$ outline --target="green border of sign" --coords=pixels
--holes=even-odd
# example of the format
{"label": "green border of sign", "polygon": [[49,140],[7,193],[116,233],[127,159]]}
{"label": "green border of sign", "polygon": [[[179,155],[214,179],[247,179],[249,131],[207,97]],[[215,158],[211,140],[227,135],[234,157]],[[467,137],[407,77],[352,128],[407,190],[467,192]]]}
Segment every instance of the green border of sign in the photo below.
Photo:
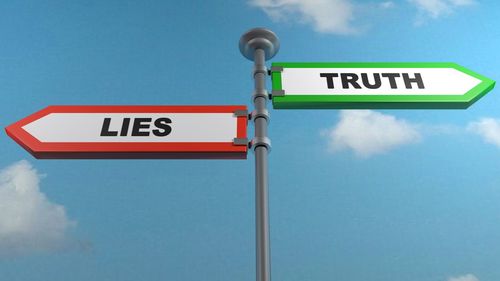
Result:
{"label": "green border of sign", "polygon": [[[272,86],[273,91],[280,91],[285,90],[285,95],[281,96],[273,96],[272,101],[274,109],[463,109],[467,108],[483,96],[494,88],[495,81],[474,72],[457,64],[444,62],[440,63],[427,63],[423,62],[409,63],[403,63],[399,62],[393,63],[306,63],[276,62],[272,64],[273,68],[271,72]],[[286,95],[286,89],[282,89],[281,75],[281,71],[276,70],[275,67],[290,68],[452,68],[483,81],[464,95],[407,95],[403,96],[387,95],[333,95],[329,96],[321,95]]]}

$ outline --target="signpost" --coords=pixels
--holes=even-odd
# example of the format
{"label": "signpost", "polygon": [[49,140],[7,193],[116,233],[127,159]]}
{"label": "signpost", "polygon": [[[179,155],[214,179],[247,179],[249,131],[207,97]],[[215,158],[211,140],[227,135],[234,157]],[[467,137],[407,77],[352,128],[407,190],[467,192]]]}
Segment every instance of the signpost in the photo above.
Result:
{"label": "signpost", "polygon": [[270,255],[268,185],[268,154],[271,148],[271,143],[267,133],[268,125],[270,117],[267,108],[267,103],[269,96],[266,87],[267,68],[265,62],[275,56],[279,50],[280,44],[276,35],[272,31],[265,29],[257,28],[249,31],[241,36],[239,43],[239,48],[242,55],[246,58],[254,62],[253,72],[254,84],[255,88],[252,98],[255,108],[251,115],[255,125],[255,136],[252,141],[251,145],[255,153],[255,207],[256,243],[256,281],[271,281]]}
{"label": "signpost", "polygon": [[272,76],[272,86],[273,108],[278,109],[454,109],[467,108],[494,87],[494,81],[456,64],[452,63],[273,63],[271,68]]}
{"label": "signpost", "polygon": [[[267,108],[267,102],[270,96],[266,89],[266,77],[268,73],[265,63],[277,53],[280,45],[277,37],[271,30],[256,28],[244,33],[239,42],[240,51],[244,57],[254,62],[253,75],[255,87],[252,100],[256,109],[249,114],[245,106],[50,106],[6,128],[7,134],[37,158],[111,158],[115,159],[138,158],[219,159],[245,159],[250,144],[255,153],[255,215],[256,237],[256,281],[271,281],[269,227],[268,186],[268,154],[272,146],[267,131],[270,118]],[[272,100],[274,109],[442,109],[467,108],[494,87],[494,81],[453,63],[273,63],[271,68],[272,82]],[[247,123],[249,116],[255,124],[255,136],[249,144],[247,137]]]}
{"label": "signpost", "polygon": [[246,159],[248,147],[247,134],[247,123],[248,115],[246,106],[50,106],[7,127],[7,134],[34,156],[41,159],[70,158],[111,158],[115,159],[136,158],[214,159]]}

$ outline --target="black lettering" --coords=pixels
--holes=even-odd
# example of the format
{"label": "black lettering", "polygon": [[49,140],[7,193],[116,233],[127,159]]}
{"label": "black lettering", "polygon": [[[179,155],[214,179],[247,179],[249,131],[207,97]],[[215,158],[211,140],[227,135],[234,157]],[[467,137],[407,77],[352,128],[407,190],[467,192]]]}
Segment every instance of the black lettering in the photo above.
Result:
{"label": "black lettering", "polygon": [[369,76],[365,73],[362,73],[361,75],[363,84],[366,88],[371,89],[377,89],[381,87],[381,80],[380,75],[379,73],[375,73],[373,74],[375,82],[373,83],[375,84],[370,84],[368,77]]}
{"label": "black lettering", "polygon": [[415,78],[410,78],[408,73],[403,73],[403,78],[405,85],[407,89],[412,89],[412,83],[416,83],[419,89],[425,89],[423,81],[420,73],[415,73]]}
{"label": "black lettering", "polygon": [[161,137],[166,136],[170,134],[172,130],[171,126],[167,124],[173,123],[172,122],[171,119],[167,118],[160,118],[155,120],[154,125],[159,129],[156,129],[152,131],[155,136]]}
{"label": "black lettering", "polygon": [[388,78],[390,83],[391,89],[397,89],[396,77],[400,77],[400,74],[398,73],[383,73],[382,76]]}
{"label": "black lettering", "polygon": [[339,76],[338,73],[320,73],[320,77],[322,77],[326,78],[327,82],[327,85],[328,89],[334,89],[334,86],[333,77],[337,77]]}
{"label": "black lettering", "polygon": [[118,132],[116,131],[111,131],[109,130],[111,119],[112,118],[104,118],[103,126],[102,127],[100,136],[117,136],[118,134]]}
{"label": "black lettering", "polygon": [[120,136],[127,136],[130,122],[130,118],[124,118],[122,125],[121,132],[120,131]]}
{"label": "black lettering", "polygon": [[150,118],[135,118],[132,132],[132,136],[149,136],[149,131],[141,131],[141,129],[148,129],[150,128],[150,124],[149,123],[153,120]]}
{"label": "black lettering", "polygon": [[354,88],[358,89],[361,89],[361,87],[357,82],[357,81],[359,78],[356,74],[352,73],[342,73],[341,76],[342,83],[342,87],[345,89],[349,89],[350,88],[349,85],[350,83]]}

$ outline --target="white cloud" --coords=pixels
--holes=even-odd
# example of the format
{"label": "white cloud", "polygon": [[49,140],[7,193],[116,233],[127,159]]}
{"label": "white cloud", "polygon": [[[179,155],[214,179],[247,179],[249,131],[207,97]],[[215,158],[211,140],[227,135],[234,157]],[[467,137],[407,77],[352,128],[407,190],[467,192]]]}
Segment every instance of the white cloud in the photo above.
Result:
{"label": "white cloud", "polygon": [[0,256],[12,256],[21,255],[38,252],[58,250],[66,246],[68,241],[67,234],[70,229],[75,225],[75,222],[69,220],[63,206],[50,202],[44,194],[39,189],[40,176],[34,168],[26,161],[20,161],[0,171]]}
{"label": "white cloud", "polygon": [[483,118],[478,121],[469,123],[467,127],[468,130],[479,135],[487,142],[495,145],[500,148],[500,119],[487,118]]}
{"label": "white cloud", "polygon": [[453,12],[456,8],[464,6],[468,6],[476,3],[476,0],[407,0],[411,3],[417,7],[420,13],[420,15],[416,23],[419,24],[423,23],[424,17],[437,18],[441,16],[449,14]]}
{"label": "white cloud", "polygon": [[[364,18],[362,14],[373,13],[375,8],[382,10],[389,10],[397,5],[394,1],[374,1],[366,3],[360,1],[346,0],[248,0],[248,3],[263,10],[272,20],[280,22],[288,21],[301,23],[311,25],[315,31],[323,33],[344,34],[351,34],[358,33],[362,30],[355,23],[355,18]],[[431,18],[435,19],[445,15],[450,14],[458,8],[472,5],[478,2],[475,0],[407,0],[406,2],[416,7],[418,12],[415,24],[420,25],[424,23],[426,19]]]}
{"label": "white cloud", "polygon": [[336,126],[324,132],[329,141],[329,150],[333,152],[346,149],[350,149],[357,155],[361,157],[367,157],[386,152],[399,146],[416,142],[420,140],[421,136],[416,126],[404,120],[398,119],[393,116],[369,110],[344,110],[340,112],[340,121]]}
{"label": "white cloud", "polygon": [[456,277],[451,277],[447,280],[450,281],[479,281],[479,279],[475,276],[471,274],[467,274],[467,275]]}
{"label": "white cloud", "polygon": [[357,29],[352,26],[352,22],[354,17],[354,6],[350,0],[250,0],[249,3],[254,6],[261,8],[272,19],[276,21],[297,20],[303,23],[311,24],[316,31],[324,33],[349,34],[357,32]]}
{"label": "white cloud", "polygon": [[395,7],[395,3],[392,1],[385,1],[383,2],[382,2],[379,4],[381,8],[386,9],[394,8]]}

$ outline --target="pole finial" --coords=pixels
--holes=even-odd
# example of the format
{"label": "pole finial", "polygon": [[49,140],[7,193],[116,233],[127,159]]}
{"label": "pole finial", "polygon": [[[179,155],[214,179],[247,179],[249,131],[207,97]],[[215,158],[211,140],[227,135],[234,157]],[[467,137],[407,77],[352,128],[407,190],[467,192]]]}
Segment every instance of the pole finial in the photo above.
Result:
{"label": "pole finial", "polygon": [[252,61],[254,60],[254,54],[256,49],[260,49],[264,50],[265,54],[265,59],[268,60],[275,56],[279,49],[280,45],[279,40],[275,33],[268,29],[262,28],[254,28],[244,33],[240,39],[239,44],[239,48],[242,55],[248,59]]}

